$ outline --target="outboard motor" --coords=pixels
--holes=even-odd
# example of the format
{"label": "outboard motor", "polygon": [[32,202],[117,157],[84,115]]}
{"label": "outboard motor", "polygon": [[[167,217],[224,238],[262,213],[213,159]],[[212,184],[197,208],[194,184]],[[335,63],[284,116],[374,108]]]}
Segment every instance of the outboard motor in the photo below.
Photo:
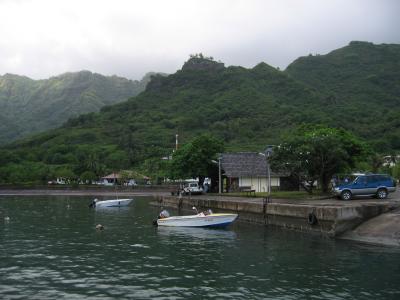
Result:
{"label": "outboard motor", "polygon": [[169,218],[170,215],[168,211],[164,209],[164,210],[161,211],[156,220],[153,220],[153,224],[154,226],[158,226],[157,219],[160,219]]}
{"label": "outboard motor", "polygon": [[95,199],[89,204],[89,208],[95,208],[96,207],[96,203],[98,200],[99,199]]}
{"label": "outboard motor", "polygon": [[170,215],[168,211],[166,210],[162,210],[164,211],[161,211],[158,218],[160,219],[165,218],[171,217],[170,216]]}
{"label": "outboard motor", "polygon": [[154,220],[153,219],[153,224],[154,226],[158,226],[157,220],[158,219],[161,219],[170,217],[170,215],[168,211],[166,210],[162,210],[158,216],[157,219]]}

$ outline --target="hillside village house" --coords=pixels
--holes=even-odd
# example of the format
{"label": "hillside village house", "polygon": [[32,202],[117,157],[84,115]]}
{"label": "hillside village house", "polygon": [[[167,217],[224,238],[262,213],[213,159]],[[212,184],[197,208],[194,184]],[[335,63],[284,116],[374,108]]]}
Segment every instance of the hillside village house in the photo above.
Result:
{"label": "hillside village house", "polygon": [[[239,191],[241,187],[250,187],[257,192],[266,192],[268,187],[267,168],[267,161],[265,156],[259,153],[251,152],[241,152],[237,153],[223,153],[220,158],[221,162],[222,175],[226,177],[226,185],[225,190],[229,192]],[[272,169],[270,174],[271,182],[271,189],[290,189],[290,181],[285,174],[276,173]]]}

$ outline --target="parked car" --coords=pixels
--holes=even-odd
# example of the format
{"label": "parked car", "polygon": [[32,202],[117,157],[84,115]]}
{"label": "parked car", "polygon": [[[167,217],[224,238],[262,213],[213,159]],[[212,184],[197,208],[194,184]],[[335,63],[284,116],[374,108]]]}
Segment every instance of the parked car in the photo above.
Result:
{"label": "parked car", "polygon": [[186,194],[202,194],[203,192],[203,191],[202,187],[199,186],[197,182],[189,182],[188,184],[187,182],[183,188],[183,193]]}
{"label": "parked car", "polygon": [[393,178],[388,175],[384,174],[368,174],[366,175],[361,175],[356,177],[352,182],[340,184],[334,187],[333,190],[334,194],[344,200],[349,200],[356,196],[374,196],[379,199],[383,199],[387,198],[388,194],[396,190],[396,182]]}

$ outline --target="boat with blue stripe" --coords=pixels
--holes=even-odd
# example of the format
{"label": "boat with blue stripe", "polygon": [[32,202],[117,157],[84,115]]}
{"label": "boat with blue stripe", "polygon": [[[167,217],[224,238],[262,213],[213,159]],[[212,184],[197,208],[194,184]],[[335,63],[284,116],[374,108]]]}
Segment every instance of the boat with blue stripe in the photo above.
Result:
{"label": "boat with blue stripe", "polygon": [[238,214],[224,213],[214,213],[210,210],[205,212],[201,212],[194,215],[178,216],[174,216],[170,217],[168,212],[164,210],[165,211],[161,212],[155,224],[159,226],[182,227],[225,227],[229,225],[237,219]]}

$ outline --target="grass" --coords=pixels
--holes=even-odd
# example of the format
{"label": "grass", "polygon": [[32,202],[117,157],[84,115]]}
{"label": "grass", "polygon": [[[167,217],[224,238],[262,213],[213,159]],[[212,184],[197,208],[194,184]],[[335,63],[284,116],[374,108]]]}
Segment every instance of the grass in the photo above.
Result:
{"label": "grass", "polygon": [[[319,198],[326,196],[330,196],[321,192],[323,191],[315,190],[312,195],[309,194],[305,191],[272,191],[271,194],[271,198],[282,199],[297,199],[301,200],[308,199],[306,200],[315,199],[321,199]],[[238,192],[234,193],[225,193],[222,195],[229,196],[247,197],[248,195],[244,192]],[[260,193],[256,193],[256,197],[266,197],[268,193],[264,192],[258,192]]]}

